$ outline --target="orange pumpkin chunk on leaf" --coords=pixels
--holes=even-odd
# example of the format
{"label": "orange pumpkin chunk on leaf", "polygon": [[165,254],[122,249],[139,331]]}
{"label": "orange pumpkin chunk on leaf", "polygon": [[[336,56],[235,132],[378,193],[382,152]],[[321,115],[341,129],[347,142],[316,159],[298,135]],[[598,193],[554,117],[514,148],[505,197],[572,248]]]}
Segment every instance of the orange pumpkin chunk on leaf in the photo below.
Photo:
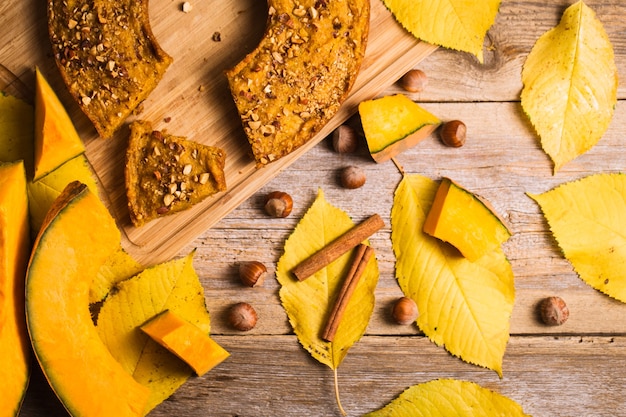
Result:
{"label": "orange pumpkin chunk on leaf", "polygon": [[474,261],[497,248],[512,235],[504,223],[487,202],[461,187],[448,178],[443,178],[439,186],[435,198],[426,218],[423,229],[425,233],[451,244],[457,248],[468,260]]}
{"label": "orange pumpkin chunk on leaf", "polygon": [[198,376],[201,376],[225,360],[230,354],[206,333],[196,326],[183,319],[171,311],[167,310],[152,318],[139,328],[154,340],[188,364]]}

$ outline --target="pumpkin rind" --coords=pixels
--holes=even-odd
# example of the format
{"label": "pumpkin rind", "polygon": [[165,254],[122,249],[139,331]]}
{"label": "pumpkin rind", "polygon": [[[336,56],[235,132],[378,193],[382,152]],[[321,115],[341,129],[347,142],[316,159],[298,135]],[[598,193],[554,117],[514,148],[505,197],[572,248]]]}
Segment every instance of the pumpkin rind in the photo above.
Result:
{"label": "pumpkin rind", "polygon": [[207,334],[198,327],[184,320],[171,311],[166,310],[153,318],[139,328],[155,341],[178,357],[190,366],[198,376],[201,376],[225,360],[230,354]]}
{"label": "pumpkin rind", "polygon": [[35,181],[46,175],[71,159],[85,152],[84,145],[64,107],[51,87],[40,71],[36,68],[35,120],[34,177]]}
{"label": "pumpkin rind", "polygon": [[502,220],[495,212],[488,203],[447,178],[443,178],[437,191],[435,198],[427,216],[423,228],[424,232],[432,236],[449,243],[456,247],[464,257],[473,262],[489,252],[494,250],[512,235]]}
{"label": "pumpkin rind", "polygon": [[28,204],[26,196],[26,177],[23,161],[0,165],[0,394],[0,416],[17,416],[28,385],[30,373],[30,345],[24,317],[24,283],[30,247],[28,216]]}
{"label": "pumpkin rind", "polygon": [[99,337],[90,316],[89,305],[89,287],[99,268],[111,254],[118,250],[120,245],[120,233],[112,217],[97,196],[86,185],[73,181],[65,188],[48,213],[35,242],[28,268],[26,286],[26,308],[28,328],[35,354],[49,383],[67,410],[74,416],[100,416],[104,417],[141,416],[144,412],[149,390],[134,380],[111,355]]}
{"label": "pumpkin rind", "polygon": [[370,154],[376,162],[384,162],[414,146],[433,132],[441,124],[440,120],[403,94],[397,94],[364,101],[359,104],[359,113]]}

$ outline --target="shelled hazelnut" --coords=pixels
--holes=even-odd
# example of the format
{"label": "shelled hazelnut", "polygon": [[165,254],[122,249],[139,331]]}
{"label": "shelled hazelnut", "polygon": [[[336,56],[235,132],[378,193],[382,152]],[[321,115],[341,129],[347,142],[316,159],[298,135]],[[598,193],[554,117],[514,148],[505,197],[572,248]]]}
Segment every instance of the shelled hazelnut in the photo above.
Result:
{"label": "shelled hazelnut", "polygon": [[409,92],[419,92],[423,91],[426,86],[428,82],[428,78],[425,72],[421,70],[417,69],[412,69],[402,76],[400,80],[400,84],[403,89]]}
{"label": "shelled hazelnut", "polygon": [[254,287],[262,285],[267,274],[267,270],[266,266],[262,263],[258,261],[247,261],[239,264],[239,276],[243,284],[250,287]]}
{"label": "shelled hazelnut", "polygon": [[254,308],[250,304],[243,302],[239,302],[231,307],[228,312],[228,321],[230,325],[235,329],[241,331],[248,331],[254,328],[257,322],[257,314]]}
{"label": "shelled hazelnut", "polygon": [[441,126],[440,131],[440,136],[442,141],[446,146],[453,147],[459,147],[463,146],[466,140],[467,129],[465,124],[459,120],[453,120],[445,123]]}
{"label": "shelled hazelnut", "polygon": [[340,178],[341,184],[344,188],[353,189],[359,188],[365,184],[366,180],[366,176],[364,171],[362,168],[355,166],[348,166],[343,168],[340,174]]}
{"label": "shelled hazelnut", "polygon": [[338,153],[352,153],[356,150],[358,143],[357,133],[353,127],[343,124],[345,125],[341,125],[334,130],[332,134],[332,141],[333,149]]}
{"label": "shelled hazelnut", "polygon": [[282,218],[287,217],[291,213],[293,206],[293,201],[291,196],[287,193],[280,191],[273,191],[267,195],[265,202],[264,208],[267,214],[273,217]]}
{"label": "shelled hazelnut", "polygon": [[392,317],[396,323],[404,325],[413,323],[417,319],[418,315],[417,305],[413,299],[406,297],[400,297],[394,304],[392,308]]}
{"label": "shelled hazelnut", "polygon": [[564,300],[557,296],[551,296],[542,300],[539,305],[539,310],[542,321],[546,324],[554,326],[561,325],[566,322],[569,317],[569,309]]}

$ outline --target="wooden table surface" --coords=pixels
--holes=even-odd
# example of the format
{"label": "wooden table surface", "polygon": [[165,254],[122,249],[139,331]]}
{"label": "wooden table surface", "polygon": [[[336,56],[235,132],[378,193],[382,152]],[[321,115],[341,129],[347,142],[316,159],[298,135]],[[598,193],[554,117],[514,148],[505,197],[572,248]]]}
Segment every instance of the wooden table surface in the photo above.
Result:
{"label": "wooden table surface", "polygon": [[[465,363],[429,341],[415,325],[401,326],[389,322],[389,306],[401,293],[394,276],[394,258],[390,238],[390,215],[393,193],[401,177],[393,162],[376,164],[368,154],[364,143],[354,155],[338,155],[324,140],[182,251],[181,256],[196,248],[195,265],[205,289],[214,338],[232,353],[229,359],[201,378],[191,378],[176,394],[152,411],[151,416],[340,416],[334,399],[333,372],[313,359],[298,343],[280,303],[274,271],[285,241],[321,187],[328,201],[346,211],[356,222],[378,212],[387,225],[370,239],[381,268],[375,307],[366,335],[352,347],[338,370],[342,404],[351,417],[381,408],[409,386],[440,378],[470,380],[517,401],[532,416],[626,416],[626,306],[593,289],[580,280],[559,251],[536,204],[525,193],[540,193],[562,183],[595,173],[625,171],[626,107],[626,29],[626,3],[622,0],[586,0],[602,22],[613,45],[620,78],[616,113],[607,133],[594,148],[553,175],[551,162],[541,149],[538,140],[520,106],[521,68],[528,53],[541,34],[558,24],[561,14],[573,1],[503,0],[496,20],[485,41],[485,63],[481,65],[473,56],[441,48],[417,66],[430,77],[426,90],[409,96],[443,119],[462,119],[469,129],[466,146],[456,149],[444,147],[434,135],[396,158],[408,173],[420,173],[436,180],[446,175],[488,199],[510,224],[515,235],[504,246],[515,275],[516,299],[511,322],[511,336],[504,358],[502,379],[495,372]],[[61,406],[36,370],[22,412],[23,417],[65,415]],[[545,327],[536,318],[536,302],[548,295],[560,295],[570,306],[571,318],[561,327]],[[223,318],[228,307],[239,300],[251,303],[260,315],[258,325],[245,334],[231,330]],[[262,198],[272,190],[288,191],[294,199],[294,212],[286,219],[273,219],[263,214]],[[270,275],[261,288],[243,288],[237,278],[238,263],[254,259],[266,263]],[[338,186],[337,171],[345,165],[358,165],[366,171],[368,181],[361,189],[347,190]],[[384,94],[402,92],[397,85],[389,85]]]}

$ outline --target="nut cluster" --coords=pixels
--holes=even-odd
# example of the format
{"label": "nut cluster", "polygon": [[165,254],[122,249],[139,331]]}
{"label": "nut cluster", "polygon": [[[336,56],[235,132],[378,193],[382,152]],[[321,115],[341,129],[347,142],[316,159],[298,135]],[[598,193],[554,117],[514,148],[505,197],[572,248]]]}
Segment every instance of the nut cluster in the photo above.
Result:
{"label": "nut cluster", "polygon": [[555,326],[564,324],[569,319],[569,309],[565,302],[561,297],[555,296],[551,296],[542,300],[539,305],[539,312],[542,320],[545,324]]}
{"label": "nut cluster", "polygon": [[341,170],[340,175],[340,179],[341,185],[345,188],[350,189],[354,189],[359,188],[365,184],[366,180],[366,175],[363,169],[357,166],[347,166]]}
{"label": "nut cluster", "polygon": [[338,153],[353,153],[357,149],[358,141],[357,135],[355,130],[353,127],[343,124],[345,125],[341,125],[334,130],[332,134],[332,145],[334,150]]}
{"label": "nut cluster", "polygon": [[400,297],[394,304],[391,312],[393,320],[397,323],[403,325],[411,324],[417,319],[418,315],[418,311],[417,306],[414,300],[410,298],[406,297]]}
{"label": "nut cluster", "polygon": [[287,193],[280,191],[273,191],[266,196],[264,208],[267,214],[273,217],[282,218],[287,217],[291,212],[293,208],[293,200],[291,196]]}
{"label": "nut cluster", "polygon": [[403,89],[409,92],[419,92],[423,91],[426,86],[428,82],[427,75],[422,70],[416,69],[412,69],[405,74],[400,80],[400,84]]}
{"label": "nut cluster", "polygon": [[240,302],[231,306],[228,312],[227,320],[232,328],[241,331],[248,331],[254,328],[258,319],[256,311],[250,304],[244,302]]}
{"label": "nut cluster", "polygon": [[240,263],[239,268],[239,275],[241,282],[245,285],[250,287],[254,287],[262,285],[267,274],[267,270],[266,266],[262,263],[258,261],[248,261]]}
{"label": "nut cluster", "polygon": [[201,165],[198,159],[198,152],[194,149],[189,154],[189,163],[180,164],[180,160],[188,152],[183,145],[168,139],[168,136],[159,131],[153,131],[151,141],[148,148],[144,150],[144,162],[154,167],[153,176],[154,185],[153,192],[162,197],[163,205],[157,209],[157,214],[163,214],[168,212],[171,206],[177,202],[184,202],[189,200],[193,195],[197,186],[206,184],[210,179],[210,173],[204,172],[194,174],[194,164]]}
{"label": "nut cluster", "polygon": [[466,125],[462,121],[458,120],[453,120],[445,123],[441,126],[440,131],[440,136],[442,141],[446,146],[453,147],[460,147],[464,145],[466,140],[466,136],[467,130]]}

